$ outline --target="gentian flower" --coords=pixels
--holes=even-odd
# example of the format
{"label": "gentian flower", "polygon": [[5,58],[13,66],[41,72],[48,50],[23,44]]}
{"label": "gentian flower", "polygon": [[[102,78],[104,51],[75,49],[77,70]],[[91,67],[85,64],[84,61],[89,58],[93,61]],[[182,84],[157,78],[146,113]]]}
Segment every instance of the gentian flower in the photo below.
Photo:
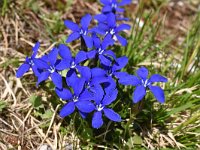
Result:
{"label": "gentian flower", "polygon": [[88,27],[92,19],[92,16],[89,14],[88,14],[83,17],[82,18],[80,23],[81,25],[81,27],[75,23],[71,21],[67,20],[64,21],[65,26],[72,30],[73,32],[71,33],[66,41],[66,43],[69,43],[75,40],[81,38],[79,37],[83,38],[88,48],[92,48],[93,44],[92,38],[88,35],[89,32]]}
{"label": "gentian flower", "polygon": [[[118,40],[121,44],[122,46],[126,46],[127,44],[127,40],[123,37],[120,35],[119,36],[119,32],[123,31],[124,30],[130,30],[130,25],[126,24],[121,24],[118,26],[117,27],[116,20],[116,16],[112,13],[105,15],[107,16],[106,23],[99,23],[97,27],[93,28],[92,31],[102,35],[108,36],[109,38],[107,39],[111,38],[115,40],[116,41]],[[105,19],[100,17],[99,16],[99,20],[102,21]]]}
{"label": "gentian flower", "polygon": [[85,79],[83,78],[74,78],[74,80],[75,81],[71,82],[71,86],[73,90],[73,92],[69,92],[71,91],[65,88],[61,89],[56,88],[56,92],[59,97],[63,100],[67,100],[68,101],[63,107],[60,112],[60,116],[63,118],[69,115],[75,111],[75,107],[76,108],[81,112],[81,115],[84,115],[84,113],[88,113],[92,112],[95,108],[94,104],[90,101],[94,98],[93,97],[88,91],[84,89],[85,81]]}
{"label": "gentian flower", "polygon": [[107,48],[109,45],[113,45],[114,41],[109,37],[104,38],[102,42],[101,43],[100,37],[99,39],[96,35],[94,36],[93,37],[94,42],[95,50],[92,50],[87,53],[87,57],[90,59],[98,57],[101,63],[102,64],[106,65],[110,65],[112,62],[112,58],[115,59],[116,57],[113,51],[111,50],[107,50]]}
{"label": "gentian flower", "polygon": [[102,114],[103,112],[105,116],[109,119],[116,122],[120,122],[121,120],[121,119],[120,115],[116,113],[116,112],[109,108],[106,107],[111,104],[114,100],[116,100],[118,92],[117,89],[116,89],[111,92],[109,91],[108,93],[107,90],[105,95],[103,95],[103,93],[98,97],[95,99],[96,105],[94,114],[92,120],[92,127],[95,128],[100,128],[103,124]]}
{"label": "gentian flower", "polygon": [[144,67],[142,67],[137,70],[137,76],[132,75],[126,76],[126,77],[119,80],[119,83],[126,85],[132,85],[137,87],[133,93],[133,102],[136,103],[143,99],[143,98],[146,94],[146,90],[148,87],[155,97],[160,103],[164,103],[165,101],[164,91],[163,91],[161,87],[157,86],[155,86],[151,85],[155,82],[167,82],[167,78],[164,77],[158,74],[153,74],[148,80],[148,70]]}
{"label": "gentian flower", "polygon": [[120,2],[119,2],[116,0],[100,0],[101,3],[105,5],[104,6],[102,9],[103,14],[104,13],[108,13],[112,12],[113,13],[120,12],[124,12],[124,9],[119,7],[132,3],[131,2],[131,0],[123,0]]}
{"label": "gentian flower", "polygon": [[34,62],[36,58],[35,58],[37,54],[38,50],[40,46],[40,44],[38,41],[32,49],[33,53],[32,53],[31,57],[26,57],[26,59],[24,63],[19,67],[17,71],[16,76],[18,78],[22,77],[24,74],[25,73],[30,70],[31,67],[33,71],[36,76],[38,76],[40,73],[38,69],[35,64],[35,62]]}
{"label": "gentian flower", "polygon": [[52,80],[56,87],[61,88],[62,88],[62,76],[57,72],[60,71],[57,67],[59,61],[57,60],[58,50],[57,48],[53,48],[49,53],[49,54],[43,56],[42,58],[38,59],[35,60],[35,63],[38,68],[44,70],[38,77],[37,86],[43,81],[47,80],[49,76]]}
{"label": "gentian flower", "polygon": [[73,57],[70,50],[66,45],[62,44],[60,44],[59,47],[59,53],[62,58],[63,58],[60,62],[57,67],[60,70],[70,69],[69,70],[67,74],[67,77],[69,77],[75,72],[76,72],[77,69],[78,71],[79,73],[79,69],[83,68],[81,67],[84,67],[79,64],[87,59],[87,53],[83,51],[79,51],[76,55],[76,57]]}

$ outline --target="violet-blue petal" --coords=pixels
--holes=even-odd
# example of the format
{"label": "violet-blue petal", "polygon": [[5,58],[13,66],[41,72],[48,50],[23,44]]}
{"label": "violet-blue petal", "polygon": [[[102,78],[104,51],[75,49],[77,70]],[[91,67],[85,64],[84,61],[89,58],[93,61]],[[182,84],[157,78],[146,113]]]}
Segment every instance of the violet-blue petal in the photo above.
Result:
{"label": "violet-blue petal", "polygon": [[95,19],[99,22],[105,22],[107,18],[107,16],[103,14],[97,14],[99,15],[95,15],[94,18]]}
{"label": "violet-blue petal", "polygon": [[112,102],[116,100],[118,94],[118,90],[116,89],[112,91],[108,91],[110,92],[108,94],[107,92],[102,101],[103,106],[104,105],[108,105],[112,103]]}
{"label": "violet-blue petal", "polygon": [[92,126],[93,128],[97,128],[97,129],[101,127],[103,124],[102,115],[101,111],[98,111],[94,113],[92,120]]}
{"label": "violet-blue petal", "polygon": [[90,59],[95,58],[96,54],[97,54],[96,50],[92,50],[88,52],[87,53],[87,58]]}
{"label": "violet-blue petal", "polygon": [[84,35],[82,35],[83,38],[85,42],[87,47],[90,48],[94,47],[93,46],[93,40],[90,36]]}
{"label": "violet-blue petal", "polygon": [[105,5],[109,5],[110,3],[110,1],[108,0],[100,0],[101,3]]}
{"label": "violet-blue petal", "polygon": [[33,52],[32,57],[35,57],[37,54],[38,50],[40,46],[40,42],[37,42],[32,49]]}
{"label": "violet-blue petal", "polygon": [[122,0],[121,3],[120,1],[118,5],[121,6],[127,5],[131,3],[132,0]]}
{"label": "violet-blue petal", "polygon": [[136,72],[138,77],[140,77],[142,79],[146,80],[148,76],[148,72],[147,68],[143,67],[140,67]]}
{"label": "violet-blue petal", "polygon": [[127,40],[125,38],[118,34],[115,35],[122,46],[126,46],[127,44]]}
{"label": "violet-blue petal", "polygon": [[76,83],[79,79],[75,71],[75,69],[70,69],[67,73],[66,78],[66,82],[68,86],[72,87],[72,85],[76,84]]}
{"label": "violet-blue petal", "polygon": [[100,68],[95,68],[91,69],[91,72],[93,77],[104,76],[106,75],[106,71]]}
{"label": "violet-blue petal", "polygon": [[142,85],[138,85],[133,93],[133,102],[136,103],[143,99],[143,98],[146,94],[146,91],[144,86]]}
{"label": "violet-blue petal", "polygon": [[101,64],[105,65],[110,66],[112,62],[111,58],[107,57],[109,56],[99,55],[99,57]]}
{"label": "violet-blue petal", "polygon": [[88,113],[92,112],[95,108],[94,104],[89,101],[77,101],[75,104],[78,109],[79,110],[83,112]]}
{"label": "violet-blue petal", "polygon": [[74,32],[69,35],[67,41],[66,39],[66,43],[69,43],[79,38],[80,37],[80,33],[78,32]]}
{"label": "violet-blue petal", "polygon": [[104,52],[104,55],[110,57],[112,57],[115,61],[117,59],[115,54],[112,50],[108,50]]}
{"label": "violet-blue petal", "polygon": [[64,25],[68,28],[73,31],[79,31],[80,30],[79,26],[75,23],[71,21],[67,20],[65,20],[64,23]]}
{"label": "violet-blue petal", "polygon": [[119,32],[125,30],[130,30],[131,26],[127,24],[121,24],[116,28],[116,32]]}
{"label": "violet-blue petal", "polygon": [[103,98],[104,94],[104,91],[102,87],[100,86],[102,85],[97,85],[93,87],[93,93],[94,91],[93,95],[94,93],[94,99],[97,104],[100,103]]}
{"label": "violet-blue petal", "polygon": [[19,78],[23,76],[28,70],[29,72],[30,66],[30,65],[26,63],[23,63],[18,69],[16,73],[16,77]]}
{"label": "violet-blue petal", "polygon": [[161,87],[157,86],[148,86],[150,90],[158,101],[161,103],[164,103],[165,101],[165,97],[164,92]]}
{"label": "violet-blue petal", "polygon": [[106,31],[98,26],[99,27],[93,27],[90,31],[101,35],[105,35]]}
{"label": "violet-blue petal", "polygon": [[87,14],[81,18],[81,23],[80,23],[83,29],[86,30],[88,27],[92,19],[92,16],[89,14]]}
{"label": "violet-blue petal", "polygon": [[110,76],[108,76],[108,82],[107,82],[103,84],[104,86],[105,91],[108,91],[106,93],[110,91],[113,91],[116,87],[116,83],[114,79]]}
{"label": "violet-blue petal", "polygon": [[82,101],[86,101],[93,100],[94,99],[94,95],[90,92],[88,90],[84,90],[79,97],[79,100]]}
{"label": "violet-blue petal", "polygon": [[123,10],[125,9],[118,7],[117,6],[116,11],[121,13],[125,11]]}
{"label": "violet-blue petal", "polygon": [[59,55],[63,58],[69,61],[71,61],[72,55],[70,50],[69,47],[68,47],[64,44],[60,44],[58,48],[59,48]]}
{"label": "violet-blue petal", "polygon": [[61,89],[62,87],[62,77],[59,73],[55,72],[54,71],[51,75],[51,78],[55,86]]}
{"label": "violet-blue petal", "polygon": [[45,61],[39,58],[35,58],[34,61],[34,62],[37,67],[37,68],[42,69],[48,69],[49,67],[48,63]]}
{"label": "violet-blue petal", "polygon": [[89,67],[83,66],[79,66],[79,68],[78,69],[82,77],[85,78],[86,81],[89,81],[91,77],[91,71]]}
{"label": "violet-blue petal", "polygon": [[37,76],[38,77],[41,73],[37,67],[36,65],[32,65],[34,66],[30,66],[32,67],[32,71],[34,72],[35,76]]}
{"label": "violet-blue petal", "polygon": [[112,36],[105,36],[102,42],[102,49],[106,49],[108,46],[112,46],[113,45],[115,41],[110,37]]}
{"label": "violet-blue petal", "polygon": [[80,116],[84,119],[87,117],[88,113],[86,113],[79,111]]}
{"label": "violet-blue petal", "polygon": [[64,88],[62,89],[56,88],[55,91],[59,98],[61,98],[63,100],[68,100],[72,99],[72,95],[70,91],[68,89]]}
{"label": "violet-blue petal", "polygon": [[117,113],[111,109],[105,108],[103,110],[106,117],[113,121],[118,122],[122,121],[121,120],[121,116]]}
{"label": "violet-blue petal", "polygon": [[49,52],[48,57],[49,60],[52,66],[53,65],[56,63],[58,53],[58,49],[57,48],[54,48]]}
{"label": "violet-blue petal", "polygon": [[107,21],[108,25],[110,28],[114,28],[116,25],[116,17],[113,13],[109,13],[107,16]]}
{"label": "violet-blue petal", "polygon": [[164,77],[158,74],[154,74],[149,78],[149,82],[153,83],[154,82],[167,82],[168,81],[167,78]]}
{"label": "violet-blue petal", "polygon": [[119,79],[120,80],[122,80],[128,76],[130,75],[126,72],[114,72],[115,77]]}
{"label": "violet-blue petal", "polygon": [[70,63],[69,60],[66,60],[64,59],[60,61],[55,67],[57,70],[61,71],[69,68],[70,67]]}
{"label": "violet-blue petal", "polygon": [[124,76],[124,78],[120,78],[118,81],[120,84],[125,85],[131,85],[136,86],[142,82],[138,79],[139,78],[133,75],[126,75],[128,76]]}
{"label": "violet-blue petal", "polygon": [[87,53],[83,51],[79,51],[76,55],[75,59],[75,63],[78,64],[86,60],[87,58]]}
{"label": "violet-blue petal", "polygon": [[114,71],[115,70],[119,70],[125,67],[128,62],[128,58],[126,56],[122,56],[122,57],[116,59],[116,61],[114,65],[113,66]]}
{"label": "violet-blue petal", "polygon": [[75,109],[75,107],[74,102],[68,102],[70,103],[65,104],[61,110],[59,114],[61,118],[62,117],[63,118],[73,113]]}
{"label": "violet-blue petal", "polygon": [[72,83],[71,81],[71,85],[74,91],[74,94],[77,96],[82,92],[85,84],[85,79],[83,78],[78,78],[78,79],[75,77],[72,78],[71,76]]}
{"label": "violet-blue petal", "polygon": [[112,11],[112,7],[109,5],[105,5],[102,9],[103,14],[104,13],[107,13]]}
{"label": "violet-blue petal", "polygon": [[40,75],[39,77],[38,75],[38,80],[36,84],[38,87],[39,83],[41,83],[43,81],[47,80],[50,75],[50,72],[48,71],[44,71],[46,72],[42,72]]}

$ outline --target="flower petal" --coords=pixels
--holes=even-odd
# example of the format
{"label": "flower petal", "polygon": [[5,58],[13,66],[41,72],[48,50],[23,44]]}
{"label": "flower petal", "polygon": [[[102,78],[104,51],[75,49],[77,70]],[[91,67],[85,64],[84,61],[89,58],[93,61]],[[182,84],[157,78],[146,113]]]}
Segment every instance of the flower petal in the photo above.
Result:
{"label": "flower petal", "polygon": [[64,44],[60,44],[58,48],[59,50],[59,55],[63,58],[69,61],[71,61],[72,55],[70,50],[69,47],[68,47]]}
{"label": "flower petal", "polygon": [[105,76],[106,75],[106,71],[100,68],[93,68],[92,70],[91,68],[92,77],[98,77]]}
{"label": "flower petal", "polygon": [[78,78],[74,76],[69,78],[71,78],[71,85],[74,91],[74,93],[76,96],[80,96],[79,95],[83,90],[85,83],[85,79],[83,78]]}
{"label": "flower petal", "polygon": [[146,80],[148,76],[148,72],[147,68],[143,67],[140,67],[137,71],[136,73],[138,74],[136,75],[142,79]]}
{"label": "flower petal", "polygon": [[118,81],[120,84],[125,85],[131,85],[136,86],[142,82],[138,79],[139,78],[133,75],[126,75],[128,76],[124,76],[124,78],[120,78]]}
{"label": "flower petal", "polygon": [[67,41],[66,39],[66,43],[69,43],[79,38],[80,37],[80,33],[78,32],[74,32],[69,35]]}
{"label": "flower petal", "polygon": [[59,98],[61,98],[63,100],[68,100],[72,99],[72,95],[70,91],[69,90],[64,88],[62,89],[56,88],[55,91]]}
{"label": "flower petal", "polygon": [[94,47],[93,46],[93,40],[90,36],[84,35],[82,35],[83,38],[85,42],[87,47],[90,48]]}
{"label": "flower petal", "polygon": [[92,16],[89,14],[87,14],[81,18],[81,23],[80,23],[83,29],[86,30],[88,27],[92,19]]}
{"label": "flower petal", "polygon": [[143,99],[143,98],[146,94],[146,90],[145,90],[144,86],[140,85],[139,86],[138,85],[133,93],[133,102],[136,103]]}
{"label": "flower petal", "polygon": [[41,74],[41,70],[38,69],[36,65],[33,65],[32,68],[33,73],[34,71],[35,76],[37,76],[37,77]]}
{"label": "flower petal", "polygon": [[116,89],[112,91],[111,90],[108,94],[107,92],[106,95],[105,95],[103,100],[102,101],[103,106],[104,105],[108,105],[112,103],[112,102],[116,100],[118,94],[118,90]]}
{"label": "flower petal", "polygon": [[164,103],[165,101],[165,97],[164,92],[161,87],[157,86],[148,86],[151,91],[155,97],[160,103]]}
{"label": "flower petal", "polygon": [[70,67],[70,61],[66,60],[62,60],[56,65],[56,69],[60,71],[67,69]]}
{"label": "flower petal", "polygon": [[35,57],[34,62],[37,67],[37,68],[42,69],[48,69],[49,67],[48,63],[42,59],[38,58],[36,58]]}
{"label": "flower petal", "polygon": [[130,30],[131,26],[127,24],[121,24],[116,28],[116,32],[119,32],[125,30]]}
{"label": "flower petal", "polygon": [[55,86],[59,88],[60,90],[62,87],[62,76],[58,73],[57,72],[53,72],[51,75],[51,78]]}
{"label": "flower petal", "polygon": [[87,53],[83,51],[79,51],[76,55],[75,59],[75,63],[78,64],[86,60],[87,58]]}
{"label": "flower petal", "polygon": [[95,19],[99,22],[105,22],[107,18],[107,16],[103,14],[97,14],[99,15],[95,15],[94,18]]}
{"label": "flower petal", "polygon": [[109,56],[99,55],[99,57],[101,64],[108,66],[110,66],[112,62],[111,58],[107,57]]}
{"label": "flower petal", "polygon": [[105,5],[109,5],[110,4],[109,0],[100,0],[101,3]]}
{"label": "flower petal", "polygon": [[64,25],[68,28],[73,31],[79,31],[80,28],[79,27],[77,24],[71,21],[67,20],[65,20],[64,23]]}
{"label": "flower petal", "polygon": [[109,13],[107,16],[107,21],[108,25],[110,28],[114,28],[116,25],[116,17],[113,13]]}
{"label": "flower petal", "polygon": [[149,82],[153,83],[154,82],[167,82],[168,81],[167,78],[164,77],[158,74],[154,74],[150,77]]}
{"label": "flower petal", "polygon": [[115,72],[114,74],[116,78],[118,78],[119,80],[123,79],[122,80],[128,76],[129,74],[126,72]]}
{"label": "flower petal", "polygon": [[102,9],[103,14],[104,13],[107,13],[112,11],[112,7],[108,5],[105,5]]}
{"label": "flower petal", "polygon": [[127,40],[123,37],[117,34],[114,36],[116,36],[118,40],[121,44],[122,46],[126,46],[127,44]]}
{"label": "flower petal", "polygon": [[95,58],[96,54],[97,54],[96,50],[92,50],[88,52],[87,53],[87,58],[90,59]]}
{"label": "flower petal", "polygon": [[79,111],[80,110],[82,112],[88,113],[92,112],[95,108],[94,104],[89,101],[79,101],[75,103],[75,104]]}
{"label": "flower petal", "polygon": [[126,56],[122,56],[122,57],[116,59],[116,61],[114,65],[113,66],[114,71],[115,70],[119,70],[125,67],[128,62],[128,58]]}
{"label": "flower petal", "polygon": [[106,117],[113,121],[118,122],[122,121],[121,120],[121,116],[117,113],[111,109],[105,108],[103,110]]}
{"label": "flower petal", "polygon": [[50,74],[50,72],[48,71],[44,71],[46,72],[42,72],[40,75],[39,77],[38,75],[38,80],[36,84],[38,87],[39,83],[40,83],[45,80],[47,80]]}
{"label": "flower petal", "polygon": [[62,117],[63,118],[69,115],[74,112],[75,108],[74,102],[70,102],[66,104],[65,104],[61,110],[59,114],[61,118]]}
{"label": "flower petal", "polygon": [[91,77],[91,71],[89,67],[83,66],[79,66],[78,69],[82,77],[86,79],[86,81],[89,81]]}
{"label": "flower petal", "polygon": [[92,126],[93,128],[97,128],[97,129],[101,127],[103,125],[102,114],[102,113],[98,111],[94,113],[92,120]]}
{"label": "flower petal", "polygon": [[54,48],[49,52],[48,57],[49,60],[52,66],[53,65],[56,63],[58,53],[58,49],[57,48]]}
{"label": "flower petal", "polygon": [[38,50],[40,46],[40,42],[37,42],[32,49],[33,53],[31,57],[34,58],[35,58],[35,57],[37,54]]}
{"label": "flower petal", "polygon": [[23,63],[18,69],[16,73],[16,77],[19,78],[23,76],[28,70],[29,72],[30,66],[30,65],[26,63]]}

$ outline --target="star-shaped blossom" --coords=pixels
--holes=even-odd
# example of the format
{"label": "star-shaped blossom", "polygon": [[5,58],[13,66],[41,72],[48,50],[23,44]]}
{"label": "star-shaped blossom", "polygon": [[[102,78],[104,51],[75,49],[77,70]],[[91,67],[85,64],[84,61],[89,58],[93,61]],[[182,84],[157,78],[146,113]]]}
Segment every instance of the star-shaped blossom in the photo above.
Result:
{"label": "star-shaped blossom", "polygon": [[[122,46],[126,46],[127,44],[127,40],[119,34],[122,31],[126,30],[130,30],[130,25],[126,24],[121,24],[118,26],[117,27],[116,20],[116,16],[112,13],[106,15],[107,17],[105,22],[104,19],[106,18],[102,17],[98,17],[99,20],[98,21],[100,22],[97,27],[94,27],[92,30],[92,31],[102,35],[109,36],[107,37],[114,39],[112,40],[118,41],[120,42]],[[102,24],[101,22],[102,20],[103,22]]]}
{"label": "star-shaped blossom", "polygon": [[74,80],[75,81],[71,82],[71,86],[73,90],[73,92],[65,88],[61,89],[56,88],[56,92],[59,97],[63,100],[67,101],[68,102],[64,105],[59,114],[63,118],[71,114],[75,111],[75,108],[77,108],[80,113],[84,116],[84,113],[88,113],[92,112],[95,108],[94,104],[90,101],[93,100],[93,96],[87,90],[86,91],[84,86],[85,84],[85,79],[83,78],[74,78]]}
{"label": "star-shaped blossom", "polygon": [[53,82],[54,83],[56,87],[61,88],[62,88],[62,76],[57,72],[60,71],[58,67],[57,67],[59,60],[57,60],[58,53],[58,49],[57,48],[53,48],[49,53],[50,54],[45,55],[41,58],[40,59],[36,59],[35,62],[36,66],[40,69],[44,71],[38,76],[37,86],[43,81],[47,80],[50,77]]}
{"label": "star-shaped blossom", "polygon": [[26,57],[26,59],[24,63],[19,67],[17,71],[16,76],[18,78],[22,77],[26,72],[30,70],[31,67],[33,71],[36,76],[37,76],[41,73],[40,72],[36,66],[35,63],[35,59],[37,58],[35,58],[37,54],[38,50],[40,46],[40,44],[38,41],[32,49],[33,52],[31,56],[30,57]]}
{"label": "star-shaped blossom", "polygon": [[119,2],[116,0],[100,0],[101,3],[105,5],[104,6],[102,9],[103,14],[104,13],[108,13],[112,12],[113,13],[120,12],[124,12],[124,9],[119,7],[132,3],[131,2],[131,0],[123,0]]}
{"label": "star-shaped blossom", "polygon": [[95,103],[96,108],[95,106],[95,110],[92,120],[92,127],[95,128],[100,128],[103,124],[102,114],[103,112],[105,116],[109,119],[116,122],[120,122],[121,120],[121,118],[119,114],[118,114],[113,110],[107,107],[112,103],[112,102],[116,100],[118,92],[117,89],[116,89],[111,92],[109,91],[108,93],[107,90],[105,95],[103,95],[103,93],[96,98],[95,101],[96,105]]}
{"label": "star-shaped blossom", "polygon": [[153,74],[148,80],[148,70],[144,67],[142,67],[137,70],[137,76],[132,75],[126,76],[126,77],[119,80],[120,83],[126,85],[132,85],[137,87],[133,93],[133,102],[136,103],[143,99],[146,94],[146,90],[148,87],[155,97],[160,103],[164,103],[165,101],[165,97],[164,92],[161,87],[152,85],[155,82],[166,82],[168,81],[167,78],[164,77],[158,74]]}
{"label": "star-shaped blossom", "polygon": [[82,62],[86,60],[87,58],[87,56],[86,52],[82,51],[80,51],[77,53],[75,57],[73,57],[69,48],[65,45],[64,44],[60,44],[58,48],[59,50],[59,55],[60,55],[62,59],[58,65],[57,66],[58,69],[61,70],[69,69],[68,74],[67,72],[67,77],[70,77],[73,73],[77,71],[79,72],[79,70],[83,67],[79,64]]}
{"label": "star-shaped blossom", "polygon": [[92,16],[89,14],[87,14],[81,18],[80,26],[77,24],[71,21],[67,20],[64,21],[65,26],[71,30],[72,30],[72,33],[71,33],[66,41],[66,43],[69,43],[77,39],[82,38],[83,38],[88,48],[92,48],[93,44],[92,38],[88,35],[89,31],[88,28],[90,23],[92,19]]}
{"label": "star-shaped blossom", "polygon": [[111,50],[107,50],[107,47],[111,45],[113,45],[114,41],[109,37],[105,37],[102,42],[99,37],[95,36],[93,36],[95,50],[92,50],[87,53],[88,58],[90,59],[95,58],[99,58],[99,59],[101,63],[102,64],[106,65],[110,65],[112,63],[112,59],[115,59],[116,57],[113,51]]}

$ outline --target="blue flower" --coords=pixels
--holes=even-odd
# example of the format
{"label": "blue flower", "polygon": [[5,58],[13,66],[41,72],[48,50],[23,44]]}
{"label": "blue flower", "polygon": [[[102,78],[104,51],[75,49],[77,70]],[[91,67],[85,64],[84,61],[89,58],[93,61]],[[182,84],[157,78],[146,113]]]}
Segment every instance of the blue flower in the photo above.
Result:
{"label": "blue flower", "polygon": [[112,62],[112,58],[115,59],[116,57],[113,51],[111,50],[107,50],[107,48],[109,45],[113,45],[114,41],[109,37],[104,38],[102,42],[101,42],[100,38],[98,38],[95,34],[93,37],[95,49],[96,50],[92,50],[87,53],[87,57],[90,59],[98,57],[101,63],[102,64],[106,65],[110,65]]}
{"label": "blue flower", "polygon": [[104,96],[102,92],[101,96],[100,94],[99,97],[95,99],[96,105],[95,103],[96,108],[95,106],[95,110],[92,120],[92,127],[95,128],[100,128],[103,124],[102,114],[103,112],[105,116],[109,119],[116,122],[120,122],[121,120],[121,119],[120,115],[116,113],[116,112],[109,108],[106,107],[111,104],[114,100],[116,100],[118,92],[117,89],[116,89],[111,92],[109,91],[108,93],[107,90],[105,95]]}
{"label": "blue flower", "polygon": [[56,87],[61,88],[62,88],[62,76],[57,72],[60,71],[58,67],[57,67],[59,60],[57,60],[58,50],[57,48],[53,48],[50,52],[49,54],[43,56],[42,58],[38,59],[35,60],[35,63],[38,68],[43,70],[43,71],[38,77],[37,86],[43,81],[47,80],[49,76],[52,80]]}
{"label": "blue flower", "polygon": [[75,111],[75,108],[77,108],[82,116],[82,117],[86,117],[84,116],[85,114],[83,113],[88,113],[92,112],[95,108],[94,104],[90,101],[93,100],[93,96],[84,88],[85,83],[85,79],[83,78],[78,78],[74,77],[76,78],[70,79],[74,81],[71,82],[71,86],[73,90],[73,92],[65,88],[61,89],[56,88],[56,92],[59,97],[63,100],[67,100],[68,102],[64,105],[59,114],[63,118],[71,114]]}
{"label": "blue flower", "polygon": [[63,58],[57,66],[58,69],[61,70],[69,69],[69,71],[67,73],[67,77],[69,77],[74,73],[75,73],[77,69],[78,73],[80,69],[84,67],[79,64],[87,59],[87,53],[83,51],[79,51],[76,55],[76,57],[73,57],[70,50],[66,45],[62,44],[60,44],[58,48],[59,50],[59,56],[60,54],[61,58]]}
{"label": "blue flower", "polygon": [[125,9],[121,8],[120,7],[131,3],[131,0],[123,0],[120,2],[119,2],[116,0],[100,0],[101,3],[104,4],[104,8],[103,6],[102,11],[104,13],[110,13],[110,12],[114,13],[119,12],[123,12],[124,10]]}
{"label": "blue flower", "polygon": [[132,75],[126,76],[126,77],[119,80],[119,84],[120,83],[124,85],[132,85],[137,87],[133,93],[133,102],[136,103],[143,99],[143,98],[146,94],[146,89],[149,88],[151,92],[152,92],[155,97],[160,103],[164,103],[165,101],[164,91],[158,86],[153,86],[152,84],[155,82],[166,82],[168,81],[167,78],[164,77],[158,74],[153,74],[148,80],[148,70],[144,67],[142,67],[137,70],[137,76]]}
{"label": "blue flower", "polygon": [[93,28],[92,31],[102,35],[108,36],[109,38],[107,39],[111,38],[116,41],[119,41],[120,42],[122,46],[126,46],[127,44],[127,40],[118,33],[124,30],[130,30],[130,25],[126,24],[121,24],[118,26],[117,27],[116,20],[116,16],[112,13],[110,13],[105,16],[107,16],[106,21],[105,23],[105,18],[102,16],[96,17],[96,20],[97,18],[99,22],[98,26]]}
{"label": "blue flower", "polygon": [[87,14],[83,17],[82,18],[80,23],[81,25],[81,27],[75,23],[71,21],[67,20],[64,21],[65,26],[72,30],[73,32],[71,33],[66,41],[68,43],[69,43],[75,40],[81,38],[79,37],[83,38],[88,48],[92,48],[93,47],[93,43],[92,39],[88,34],[89,32],[88,27],[92,19],[92,16],[89,14]]}
{"label": "blue flower", "polygon": [[32,53],[31,57],[26,57],[26,59],[24,63],[19,67],[17,71],[16,76],[18,78],[22,77],[24,74],[25,73],[30,70],[31,67],[33,71],[36,76],[37,76],[41,73],[40,72],[36,66],[35,63],[35,59],[37,58],[35,58],[37,54],[38,50],[40,46],[40,44],[38,41],[32,49],[33,53]]}

